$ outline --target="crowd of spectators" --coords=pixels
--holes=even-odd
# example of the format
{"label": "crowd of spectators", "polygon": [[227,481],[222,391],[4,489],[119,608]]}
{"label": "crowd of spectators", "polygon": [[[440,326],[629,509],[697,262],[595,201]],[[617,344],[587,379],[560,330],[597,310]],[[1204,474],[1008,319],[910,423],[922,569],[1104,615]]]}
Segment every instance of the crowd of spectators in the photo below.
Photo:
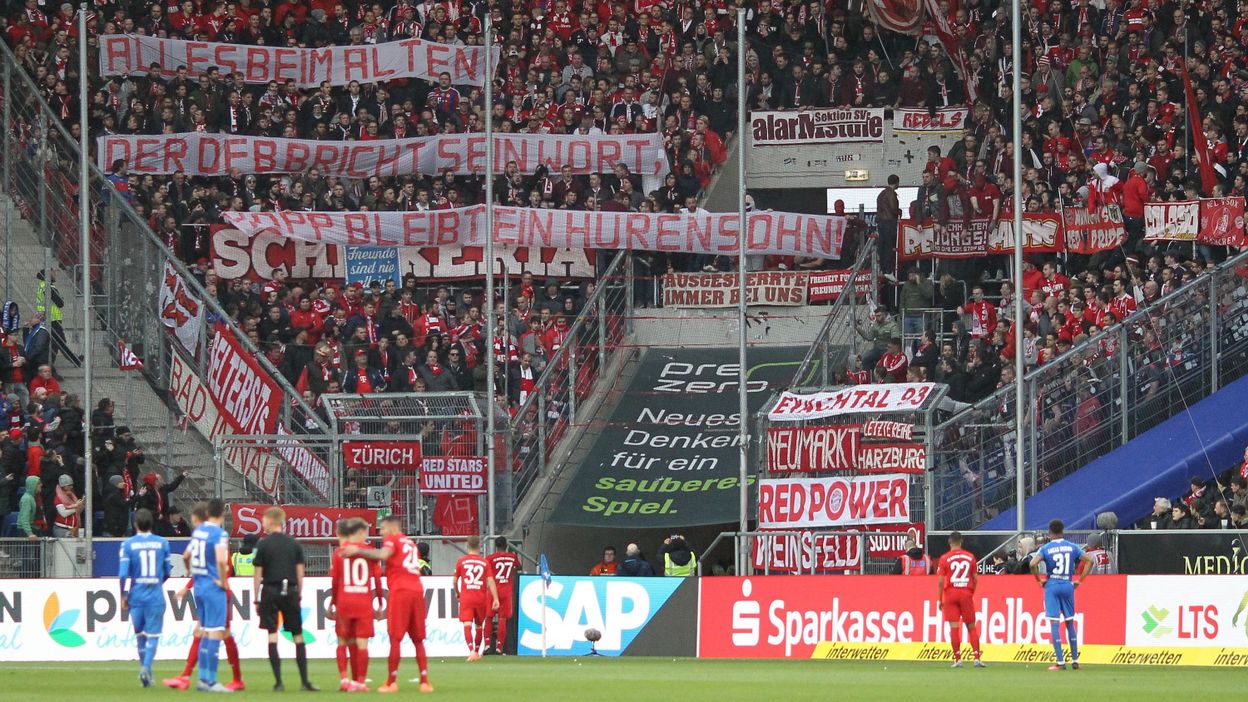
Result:
{"label": "crowd of spectators", "polygon": [[1199,476],[1193,476],[1185,493],[1172,499],[1165,497],[1155,497],[1152,511],[1134,524],[1136,529],[1225,529],[1242,530],[1248,527],[1248,449],[1245,450],[1245,462],[1216,475],[1215,480],[1211,482]]}

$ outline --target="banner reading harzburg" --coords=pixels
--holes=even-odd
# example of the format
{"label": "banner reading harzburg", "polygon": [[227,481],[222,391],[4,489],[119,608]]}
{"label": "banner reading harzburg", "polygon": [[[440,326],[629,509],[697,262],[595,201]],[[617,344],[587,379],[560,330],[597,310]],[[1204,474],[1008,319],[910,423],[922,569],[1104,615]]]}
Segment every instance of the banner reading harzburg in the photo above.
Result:
{"label": "banner reading harzburg", "polygon": [[[495,206],[494,244],[503,246],[656,251],[734,256],[738,246],[738,219],[736,213],[674,214],[555,210]],[[250,236],[268,230],[299,240],[358,246],[470,246],[485,243],[485,206],[441,210],[401,212],[222,212],[225,221]],[[753,254],[800,255],[839,259],[845,231],[844,217],[775,212],[752,212],[748,217],[747,252]]]}

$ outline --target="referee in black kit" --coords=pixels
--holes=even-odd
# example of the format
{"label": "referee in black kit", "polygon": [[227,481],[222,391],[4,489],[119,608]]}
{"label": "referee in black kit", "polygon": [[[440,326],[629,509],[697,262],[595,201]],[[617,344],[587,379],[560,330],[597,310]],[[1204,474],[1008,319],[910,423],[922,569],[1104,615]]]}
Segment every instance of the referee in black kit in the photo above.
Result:
{"label": "referee in black kit", "polygon": [[268,653],[275,680],[274,691],[284,691],[278,650],[278,616],[280,612],[285,630],[291,634],[296,646],[296,659],[302,681],[302,691],[319,691],[308,679],[306,649],[302,632],[300,598],[305,568],[304,554],[301,544],[283,532],[286,519],[285,511],[278,507],[270,507],[263,515],[264,536],[256,547],[254,557],[254,591],[257,595],[256,605],[261,628],[268,632]]}

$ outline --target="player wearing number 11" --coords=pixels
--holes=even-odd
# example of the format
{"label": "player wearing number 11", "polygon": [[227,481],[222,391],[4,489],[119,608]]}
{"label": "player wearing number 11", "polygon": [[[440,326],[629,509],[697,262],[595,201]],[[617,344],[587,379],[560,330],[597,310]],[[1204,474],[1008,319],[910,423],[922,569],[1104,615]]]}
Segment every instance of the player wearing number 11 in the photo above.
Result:
{"label": "player wearing number 11", "polygon": [[978,583],[977,562],[974,555],[962,549],[962,534],[954,530],[948,537],[950,550],[941,556],[937,564],[938,584],[938,595],[937,604],[948,624],[955,668],[962,667],[961,655],[962,623],[966,625],[969,642],[973,652],[975,668],[986,667],[981,660],[980,642],[973,595]]}
{"label": "player wearing number 11", "polygon": [[[1054,519],[1049,524],[1049,541],[1041,547],[1031,561],[1030,567],[1033,574],[1044,589],[1046,615],[1051,627],[1051,637],[1055,652],[1055,665],[1049,667],[1050,671],[1065,670],[1063,651],[1061,643],[1061,624],[1065,621],[1073,670],[1079,668],[1079,659],[1075,618],[1074,591],[1091,570],[1094,564],[1093,559],[1077,545],[1064,539],[1064,522]],[[1045,577],[1040,574],[1039,567],[1042,562],[1045,566]]]}
{"label": "player wearing number 11", "polygon": [[164,584],[171,572],[169,544],[166,539],[151,533],[154,520],[152,512],[146,509],[138,509],[134,519],[136,534],[124,541],[120,549],[119,575],[120,579],[121,609],[130,611],[130,618],[134,628],[140,657],[140,682],[144,688],[152,685],[152,664],[161,634],[165,608]]}

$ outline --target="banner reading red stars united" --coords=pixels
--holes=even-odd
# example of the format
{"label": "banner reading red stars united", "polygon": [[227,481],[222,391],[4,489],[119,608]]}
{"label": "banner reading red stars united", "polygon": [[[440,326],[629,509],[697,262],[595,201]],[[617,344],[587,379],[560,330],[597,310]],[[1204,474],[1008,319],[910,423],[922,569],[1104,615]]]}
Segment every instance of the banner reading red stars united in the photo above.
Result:
{"label": "banner reading red stars united", "polygon": [[[236,167],[245,173],[299,173],[315,168],[325,175],[354,178],[381,177],[450,172],[461,177],[486,172],[486,139],[483,133],[445,134],[419,138],[339,142],[194,132],[156,135],[109,135],[97,137],[97,165],[107,171],[117,159],[125,161],[131,175],[183,173],[188,176],[226,176]],[[621,162],[638,175],[661,175],[668,170],[662,135],[656,134],[608,135],[495,134],[494,172],[501,173],[508,163],[515,162],[521,173],[533,173],[542,165],[555,172],[568,165],[574,174],[610,172]]]}
{"label": "banner reading red stars united", "polygon": [[442,73],[449,73],[453,85],[484,86],[484,48],[479,46],[451,45],[414,39],[364,46],[332,46],[321,48],[305,48],[245,45],[180,40],[128,34],[100,36],[99,69],[103,76],[147,74],[154,63],[163,77],[174,76],[179,67],[186,67],[189,77],[195,79],[215,67],[223,74],[241,75],[246,83],[259,84],[292,80],[301,88],[317,87],[325,80],[336,87],[354,82],[369,83],[413,77],[436,83]]}
{"label": "banner reading red stars united", "polygon": [[[739,220],[735,213],[674,214],[552,210],[495,206],[494,244],[504,246],[574,249],[637,250],[734,256],[738,249]],[[250,236],[270,230],[288,238],[331,244],[384,247],[475,246],[485,242],[485,206],[441,210],[402,212],[224,212],[226,222]],[[749,215],[746,242],[748,254],[799,255],[840,259],[845,227],[844,217],[775,212],[754,212]]]}

